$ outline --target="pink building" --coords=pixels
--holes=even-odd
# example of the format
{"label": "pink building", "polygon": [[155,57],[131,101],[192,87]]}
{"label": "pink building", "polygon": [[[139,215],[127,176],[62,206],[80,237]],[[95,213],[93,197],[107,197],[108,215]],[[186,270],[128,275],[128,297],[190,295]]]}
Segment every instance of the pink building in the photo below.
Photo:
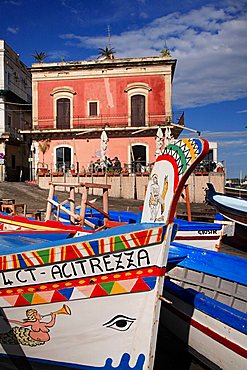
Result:
{"label": "pink building", "polygon": [[[112,159],[117,156],[120,160],[123,168],[133,169],[133,162],[139,157],[144,169],[155,160],[156,143],[155,136],[159,127],[163,129],[173,122],[171,97],[172,89],[172,81],[177,61],[169,57],[149,57],[145,58],[109,59],[69,62],[47,63],[32,64],[33,121],[31,130],[22,131],[31,136],[33,143],[33,168],[35,173],[44,161],[51,171],[64,170],[68,171],[73,168],[80,172],[82,167],[87,168],[91,161],[95,162],[100,159],[102,153],[101,138],[104,129],[108,137],[107,148],[105,154]],[[172,126],[172,136],[177,137],[182,129]],[[177,117],[175,124],[183,124],[182,119]]]}

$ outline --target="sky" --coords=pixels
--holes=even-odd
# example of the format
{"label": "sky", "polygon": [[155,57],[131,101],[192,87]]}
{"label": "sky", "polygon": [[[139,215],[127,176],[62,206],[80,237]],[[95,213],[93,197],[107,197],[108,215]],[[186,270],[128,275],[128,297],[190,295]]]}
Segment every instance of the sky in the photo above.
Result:
{"label": "sky", "polygon": [[[35,62],[32,54],[43,51],[47,53],[46,62],[85,60],[98,58],[99,49],[108,46],[110,29],[110,46],[115,50],[115,58],[159,56],[162,49],[167,48],[171,51],[172,58],[177,59],[177,63],[173,83],[172,96],[174,117],[184,112],[186,127],[201,131],[201,137],[218,142],[218,160],[225,162],[227,178],[237,177],[243,179],[247,172],[247,0],[98,0],[0,0],[0,37],[20,55],[20,59],[29,67]],[[184,136],[191,136],[191,131],[184,131]]]}

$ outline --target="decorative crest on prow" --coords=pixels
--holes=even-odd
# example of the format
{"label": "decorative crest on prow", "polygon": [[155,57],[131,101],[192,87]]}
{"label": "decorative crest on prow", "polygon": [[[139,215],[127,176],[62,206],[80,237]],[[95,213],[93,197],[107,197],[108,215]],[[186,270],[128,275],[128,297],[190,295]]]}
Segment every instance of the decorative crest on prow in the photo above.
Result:
{"label": "decorative crest on prow", "polygon": [[162,154],[157,158],[152,171],[148,185],[146,194],[141,222],[157,222],[172,223],[176,211],[177,203],[187,179],[197,165],[208,152],[209,147],[208,142],[204,139],[184,139],[186,138],[175,141],[166,146]]}

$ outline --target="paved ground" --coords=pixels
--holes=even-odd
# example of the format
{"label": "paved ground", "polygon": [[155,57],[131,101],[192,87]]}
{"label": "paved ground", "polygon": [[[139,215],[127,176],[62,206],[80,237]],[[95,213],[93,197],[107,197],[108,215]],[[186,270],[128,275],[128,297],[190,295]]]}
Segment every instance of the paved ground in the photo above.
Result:
{"label": "paved ground", "polygon": [[[45,209],[47,204],[48,190],[44,190],[35,185],[21,182],[2,182],[0,185],[0,199],[7,198],[11,199],[15,199],[15,203],[26,203],[28,212],[38,211],[36,209]],[[142,201],[133,200],[129,200],[109,198],[109,208],[113,210],[118,210],[131,211],[138,212],[139,206],[142,205]],[[62,192],[55,192],[60,202],[68,198],[68,193]],[[94,196],[89,198],[96,198],[97,200],[95,204],[99,206],[101,205],[102,201],[101,197]],[[77,193],[75,197],[76,205],[80,205],[81,195]]]}
{"label": "paved ground", "polygon": [[[20,182],[2,182],[0,185],[0,199],[15,199],[15,203],[26,203],[28,212],[33,212],[38,210],[36,209],[45,209],[47,204],[48,190],[41,189],[36,185]],[[119,211],[129,211],[138,212],[140,207],[144,202],[140,200],[129,200],[121,198],[113,198],[109,197],[109,209]],[[196,217],[199,213],[202,214],[202,205],[192,204],[192,214]],[[203,214],[213,215],[214,211],[212,207],[203,204]],[[186,214],[186,207],[184,203],[180,203],[178,206],[178,214]],[[62,192],[57,192],[58,197],[59,201],[63,201],[68,197],[68,193]],[[95,204],[99,207],[102,203],[102,198],[97,196],[93,197],[89,197],[98,199]],[[81,195],[76,193],[76,205],[80,204]]]}

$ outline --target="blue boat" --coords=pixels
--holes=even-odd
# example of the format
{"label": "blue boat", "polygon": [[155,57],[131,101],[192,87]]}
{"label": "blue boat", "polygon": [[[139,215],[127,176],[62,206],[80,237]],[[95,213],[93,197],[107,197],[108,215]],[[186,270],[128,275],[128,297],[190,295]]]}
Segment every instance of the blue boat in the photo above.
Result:
{"label": "blue boat", "polygon": [[[225,228],[224,224],[220,223],[199,222],[195,221],[191,222],[177,218],[173,218],[177,226],[176,241],[183,244],[206,249],[218,251],[220,248],[222,242],[222,238],[225,233]],[[110,224],[109,222],[104,220],[104,215],[96,210],[88,207],[86,210],[86,219],[94,224],[96,231],[98,227],[103,227],[104,223],[107,227],[111,227],[121,223],[126,223],[130,224],[140,222],[142,216],[142,212],[137,213],[125,211],[108,211]],[[68,213],[60,211],[60,221],[68,223],[70,219],[70,215]],[[80,213],[80,207],[79,206],[75,212],[79,215]],[[59,204],[58,198],[55,195],[54,199],[57,204]],[[68,203],[63,206],[69,210],[70,208]],[[56,209],[52,210],[56,218],[57,213]]]}
{"label": "blue boat", "polygon": [[235,223],[235,231],[232,237],[228,238],[228,242],[235,246],[246,250],[247,238],[247,200],[233,196],[223,194],[215,191],[213,184],[209,183],[207,185],[208,189],[206,191],[206,201],[216,208],[217,212],[218,212],[226,219],[231,221]]}
{"label": "blue boat", "polygon": [[176,243],[172,243],[169,251],[178,256],[187,256],[176,265],[171,263],[168,267],[169,271],[165,280],[162,300],[161,323],[188,346],[190,352],[212,369],[236,370],[246,370],[247,364],[247,259],[212,251],[186,246]]}

